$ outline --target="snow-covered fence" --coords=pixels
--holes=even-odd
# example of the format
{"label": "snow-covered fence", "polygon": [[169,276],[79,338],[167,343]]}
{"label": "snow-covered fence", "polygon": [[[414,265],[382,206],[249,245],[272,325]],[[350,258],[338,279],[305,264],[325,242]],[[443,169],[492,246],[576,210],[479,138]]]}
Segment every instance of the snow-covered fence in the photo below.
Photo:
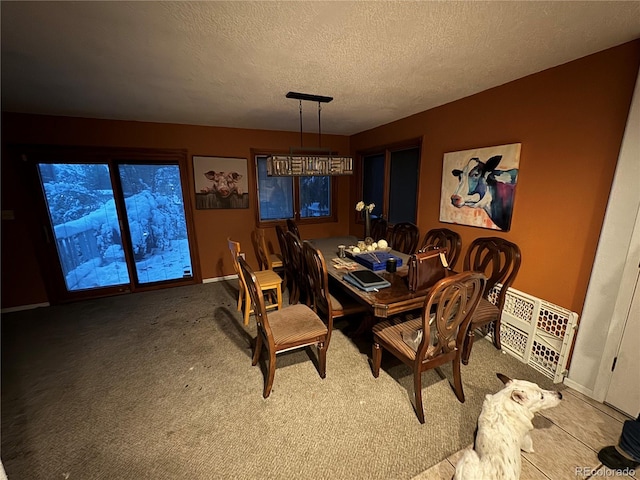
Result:
{"label": "snow-covered fence", "polygon": [[95,229],[91,228],[84,231],[80,231],[66,237],[57,237],[57,246],[61,263],[63,267],[63,272],[68,272],[76,268],[91,259],[100,256],[100,252],[98,247]]}

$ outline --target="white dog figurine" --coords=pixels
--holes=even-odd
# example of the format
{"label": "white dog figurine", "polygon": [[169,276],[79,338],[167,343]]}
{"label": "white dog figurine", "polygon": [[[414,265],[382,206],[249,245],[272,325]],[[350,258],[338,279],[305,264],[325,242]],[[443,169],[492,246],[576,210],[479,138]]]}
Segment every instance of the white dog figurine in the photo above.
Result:
{"label": "white dog figurine", "polygon": [[530,431],[534,428],[532,422],[535,412],[557,406],[562,398],[561,392],[542,390],[536,383],[520,380],[513,380],[501,374],[497,374],[498,378],[503,381],[505,387],[495,394],[486,396],[479,419],[474,449],[467,449],[457,464],[454,480],[519,480],[521,471],[521,457],[520,450],[531,453],[533,449]]}

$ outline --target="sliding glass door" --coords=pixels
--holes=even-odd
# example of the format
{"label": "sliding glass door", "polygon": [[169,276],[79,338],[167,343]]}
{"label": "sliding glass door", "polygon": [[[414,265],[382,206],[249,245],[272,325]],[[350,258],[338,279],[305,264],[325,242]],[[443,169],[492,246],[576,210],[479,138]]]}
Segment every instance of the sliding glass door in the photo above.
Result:
{"label": "sliding glass door", "polygon": [[38,171],[50,222],[52,237],[48,242],[54,243],[66,291],[72,293],[116,287],[117,291],[129,291],[141,286],[193,278],[192,264],[179,167],[177,163],[136,163],[110,161],[102,163],[37,163]]}
{"label": "sliding glass door", "polygon": [[192,277],[191,257],[187,232],[179,169],[177,165],[132,165],[120,164],[119,169],[120,181],[122,186],[129,236],[133,252],[136,280],[142,284]]}

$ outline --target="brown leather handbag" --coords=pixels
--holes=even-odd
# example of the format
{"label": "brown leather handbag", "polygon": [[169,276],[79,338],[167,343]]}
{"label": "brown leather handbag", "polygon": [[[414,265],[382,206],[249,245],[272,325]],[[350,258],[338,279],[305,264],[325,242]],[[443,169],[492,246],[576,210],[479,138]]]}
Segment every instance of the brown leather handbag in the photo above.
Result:
{"label": "brown leather handbag", "polygon": [[429,289],[437,282],[446,276],[449,268],[446,258],[447,248],[427,247],[414,254],[409,257],[407,281],[409,290],[413,292]]}

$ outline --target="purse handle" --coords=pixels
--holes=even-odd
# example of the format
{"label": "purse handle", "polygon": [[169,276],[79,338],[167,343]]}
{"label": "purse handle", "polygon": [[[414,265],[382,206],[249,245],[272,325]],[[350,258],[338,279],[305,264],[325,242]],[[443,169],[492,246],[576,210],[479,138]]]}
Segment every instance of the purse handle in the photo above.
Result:
{"label": "purse handle", "polygon": [[442,265],[448,270],[452,270],[446,258],[447,248],[433,245],[426,245],[417,251],[411,256],[417,259],[417,254],[426,253],[430,251],[440,250],[439,254]]}

